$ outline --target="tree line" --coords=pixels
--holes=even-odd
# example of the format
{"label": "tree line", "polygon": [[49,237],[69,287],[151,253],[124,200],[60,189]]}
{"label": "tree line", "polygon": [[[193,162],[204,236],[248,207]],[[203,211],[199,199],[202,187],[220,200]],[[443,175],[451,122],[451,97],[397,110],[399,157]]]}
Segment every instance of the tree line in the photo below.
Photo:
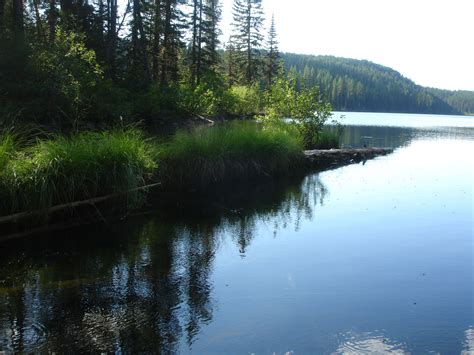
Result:
{"label": "tree line", "polygon": [[281,55],[289,74],[298,77],[301,84],[312,86],[319,86],[335,109],[346,111],[367,111],[421,113],[452,114],[470,113],[474,112],[474,92],[464,91],[453,91],[425,88],[404,77],[394,70],[365,60],[360,60],[341,58],[330,56],[319,56],[285,53]]}
{"label": "tree line", "polygon": [[152,119],[190,114],[241,114],[247,104],[247,111],[258,111],[258,96],[262,89],[270,84],[280,68],[276,27],[274,18],[266,39],[262,34],[264,18],[261,0],[234,0],[232,33],[226,44],[220,43],[222,5],[220,0],[128,0],[121,10],[116,0],[0,0],[0,117],[11,119],[30,120],[63,124],[86,121],[96,122],[123,119]]}

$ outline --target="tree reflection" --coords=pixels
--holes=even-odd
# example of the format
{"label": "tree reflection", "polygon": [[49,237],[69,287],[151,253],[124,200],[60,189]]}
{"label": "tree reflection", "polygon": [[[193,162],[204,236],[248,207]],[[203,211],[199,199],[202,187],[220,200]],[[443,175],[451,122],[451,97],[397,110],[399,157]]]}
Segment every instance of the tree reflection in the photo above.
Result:
{"label": "tree reflection", "polygon": [[174,352],[185,343],[190,347],[202,326],[212,321],[215,304],[212,281],[213,262],[220,245],[230,240],[234,241],[241,255],[245,255],[253,240],[258,223],[271,225],[275,235],[283,228],[292,227],[298,229],[303,219],[314,219],[316,205],[322,204],[328,191],[316,175],[286,181],[257,183],[234,187],[229,191],[220,190],[206,196],[188,197],[176,202],[163,202],[163,208],[157,211],[155,216],[142,217],[107,228],[98,226],[17,241],[1,245],[3,258],[0,262],[0,350],[10,350],[16,352],[44,351],[115,351],[124,352],[153,351],[165,353]]}

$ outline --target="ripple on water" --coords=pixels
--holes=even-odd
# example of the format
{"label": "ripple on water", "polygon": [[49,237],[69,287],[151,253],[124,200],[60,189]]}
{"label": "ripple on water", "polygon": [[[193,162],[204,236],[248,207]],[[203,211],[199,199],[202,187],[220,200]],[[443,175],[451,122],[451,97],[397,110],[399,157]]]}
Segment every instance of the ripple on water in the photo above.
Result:
{"label": "ripple on water", "polygon": [[17,320],[12,320],[0,319],[0,323],[3,324],[10,323],[10,327],[4,327],[5,331],[0,336],[0,351],[29,352],[33,350],[40,350],[48,338],[49,334],[48,328],[43,324],[35,320],[27,319],[24,320],[24,326],[20,325]]}
{"label": "ripple on water", "polygon": [[465,336],[464,345],[462,353],[462,355],[470,355],[474,354],[474,326],[471,326],[470,328],[465,331]]}
{"label": "ripple on water", "polygon": [[342,334],[344,341],[338,348],[334,354],[407,354],[404,344],[393,341],[381,335],[368,332],[362,333],[349,332]]}

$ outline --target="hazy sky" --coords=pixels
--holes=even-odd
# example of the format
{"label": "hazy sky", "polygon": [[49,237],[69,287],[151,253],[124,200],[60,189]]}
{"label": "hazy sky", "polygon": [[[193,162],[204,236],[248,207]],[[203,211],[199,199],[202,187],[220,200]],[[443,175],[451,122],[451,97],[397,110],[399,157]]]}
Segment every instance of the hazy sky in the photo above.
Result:
{"label": "hazy sky", "polygon": [[[268,20],[274,12],[281,51],[320,55],[332,55],[360,59],[366,59],[392,68],[421,85],[449,89],[474,90],[474,0],[262,0]],[[223,15],[224,41],[228,38],[232,16],[232,0],[223,0]]]}

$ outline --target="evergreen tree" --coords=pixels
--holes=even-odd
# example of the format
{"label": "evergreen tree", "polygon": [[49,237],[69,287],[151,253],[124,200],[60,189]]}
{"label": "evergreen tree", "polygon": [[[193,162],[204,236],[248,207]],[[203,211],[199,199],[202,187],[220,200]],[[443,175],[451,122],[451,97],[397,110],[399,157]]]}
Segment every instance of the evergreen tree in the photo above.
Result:
{"label": "evergreen tree", "polygon": [[162,85],[168,85],[170,82],[178,80],[179,73],[178,72],[179,54],[183,44],[182,38],[183,36],[183,31],[186,27],[184,20],[185,17],[179,7],[183,3],[178,0],[162,0],[163,4],[163,37],[161,65],[162,65],[160,81]]}
{"label": "evergreen tree", "polygon": [[190,24],[192,36],[190,55],[190,61],[191,83],[194,86],[199,84],[204,73],[212,71],[216,68],[219,59],[217,51],[217,47],[219,43],[219,39],[220,31],[218,27],[221,16],[221,9],[218,0],[192,0],[192,12]]}
{"label": "evergreen tree", "polygon": [[[132,68],[138,71],[139,79],[142,79],[145,86],[151,82],[152,80],[148,56],[148,39],[145,32],[142,8],[142,0],[133,0],[133,7],[131,29],[132,39]],[[142,71],[143,75],[139,75]]]}
{"label": "evergreen tree", "polygon": [[204,44],[202,55],[203,67],[203,71],[214,70],[219,63],[219,55],[217,49],[219,42],[219,37],[221,33],[219,26],[222,11],[219,0],[205,0],[205,5],[203,9],[204,13],[204,19],[202,23],[203,32],[202,35],[202,40]]}
{"label": "evergreen tree", "polygon": [[237,65],[237,56],[238,56],[233,38],[231,35],[228,42],[225,47],[224,64],[225,69],[224,69],[227,80],[230,86],[234,85],[238,82],[239,76]]}
{"label": "evergreen tree", "polygon": [[236,59],[241,71],[241,75],[245,82],[249,84],[257,80],[259,75],[261,58],[260,57],[260,50],[262,46],[263,38],[261,32],[264,20],[261,0],[234,0],[233,7],[233,37],[238,55]]}
{"label": "evergreen tree", "polygon": [[162,0],[156,0],[154,1],[153,28],[153,35],[152,58],[152,73],[154,81],[158,81],[160,73],[161,54],[160,50],[161,46],[161,38],[163,30],[162,25]]}
{"label": "evergreen tree", "polygon": [[276,29],[274,15],[272,15],[271,23],[268,35],[267,44],[267,51],[265,61],[265,77],[268,85],[272,84],[274,79],[278,73],[280,56],[278,46],[277,34]]}

